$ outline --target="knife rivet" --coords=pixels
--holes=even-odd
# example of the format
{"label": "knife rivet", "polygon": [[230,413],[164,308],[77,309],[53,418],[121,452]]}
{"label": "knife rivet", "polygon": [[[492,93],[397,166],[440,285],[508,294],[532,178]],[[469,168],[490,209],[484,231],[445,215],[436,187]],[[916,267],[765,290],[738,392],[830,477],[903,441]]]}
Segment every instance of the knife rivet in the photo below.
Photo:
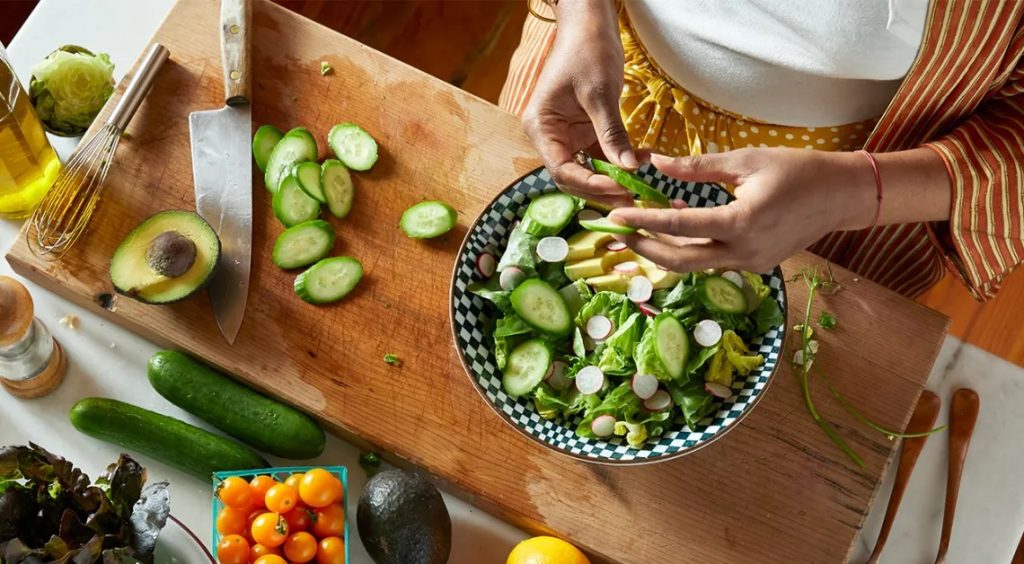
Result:
{"label": "knife rivet", "polygon": [[238,80],[240,77],[240,72],[237,70],[234,70],[230,71],[230,78],[233,80]]}
{"label": "knife rivet", "polygon": [[230,33],[234,34],[238,34],[240,30],[240,28],[237,24],[233,24],[229,29]]}

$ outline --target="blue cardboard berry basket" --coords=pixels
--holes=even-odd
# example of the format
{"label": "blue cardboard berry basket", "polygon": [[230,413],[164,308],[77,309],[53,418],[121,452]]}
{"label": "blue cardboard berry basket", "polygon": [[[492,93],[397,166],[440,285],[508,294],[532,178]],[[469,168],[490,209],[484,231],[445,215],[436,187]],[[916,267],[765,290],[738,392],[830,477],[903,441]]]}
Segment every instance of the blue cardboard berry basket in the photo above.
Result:
{"label": "blue cardboard berry basket", "polygon": [[344,533],[345,563],[350,562],[349,523],[347,506],[348,494],[347,467],[341,466],[295,466],[293,467],[280,467],[231,471],[223,471],[214,473],[212,480],[212,517],[211,552],[216,559],[217,547],[220,540],[220,535],[216,527],[217,516],[224,506],[216,493],[217,487],[226,479],[230,477],[240,477],[248,481],[259,475],[269,475],[282,483],[289,476],[296,473],[303,473],[316,468],[324,469],[339,478],[343,487],[342,505],[346,508]]}

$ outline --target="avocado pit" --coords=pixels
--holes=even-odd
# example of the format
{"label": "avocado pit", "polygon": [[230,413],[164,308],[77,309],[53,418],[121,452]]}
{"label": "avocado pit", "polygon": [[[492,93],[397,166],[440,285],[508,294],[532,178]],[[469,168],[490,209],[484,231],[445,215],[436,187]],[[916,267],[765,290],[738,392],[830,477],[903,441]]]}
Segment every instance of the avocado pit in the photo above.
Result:
{"label": "avocado pit", "polygon": [[196,254],[196,245],[191,239],[176,231],[166,231],[153,239],[148,246],[146,257],[147,262],[154,271],[169,278],[176,278],[187,272],[195,262]]}

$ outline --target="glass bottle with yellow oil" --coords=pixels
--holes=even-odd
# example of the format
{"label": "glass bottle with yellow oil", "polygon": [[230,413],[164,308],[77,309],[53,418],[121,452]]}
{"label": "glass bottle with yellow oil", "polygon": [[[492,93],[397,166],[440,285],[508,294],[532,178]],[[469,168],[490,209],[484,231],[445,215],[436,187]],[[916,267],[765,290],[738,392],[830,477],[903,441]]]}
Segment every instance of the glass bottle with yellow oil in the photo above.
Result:
{"label": "glass bottle with yellow oil", "polygon": [[0,45],[0,218],[23,218],[29,216],[52,185],[60,169],[60,161],[48,141],[43,127],[35,112],[8,59],[2,45]]}

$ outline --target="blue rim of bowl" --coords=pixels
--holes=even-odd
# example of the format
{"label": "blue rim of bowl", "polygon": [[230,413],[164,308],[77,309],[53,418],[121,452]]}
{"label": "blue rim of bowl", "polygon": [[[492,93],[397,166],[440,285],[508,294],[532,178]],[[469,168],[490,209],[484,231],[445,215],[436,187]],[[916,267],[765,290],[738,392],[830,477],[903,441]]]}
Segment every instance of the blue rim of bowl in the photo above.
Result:
{"label": "blue rim of bowl", "polygon": [[[452,267],[448,298],[449,304],[449,323],[453,340],[453,346],[457,351],[459,360],[465,374],[484,403],[508,425],[521,435],[546,449],[575,460],[593,464],[619,467],[648,465],[666,462],[692,454],[717,441],[741,423],[763,399],[785,360],[785,355],[781,354],[768,376],[764,386],[743,411],[727,426],[722,428],[709,438],[700,443],[673,453],[653,457],[624,459],[594,458],[571,452],[554,446],[527,432],[488,398],[485,391],[474,374],[467,361],[464,350],[459,345],[459,338],[455,320],[455,294],[461,260],[474,233],[483,220],[485,215],[509,189],[543,170],[542,166],[530,170],[509,183],[487,202],[468,229],[460,245]],[[786,305],[783,312],[781,352],[785,353],[789,334],[787,330],[789,319],[788,313],[789,299],[785,277],[780,264],[772,270],[778,270],[782,282],[779,289]],[[695,183],[699,184],[709,184],[727,193],[731,201],[732,196],[719,185],[711,183]]]}

